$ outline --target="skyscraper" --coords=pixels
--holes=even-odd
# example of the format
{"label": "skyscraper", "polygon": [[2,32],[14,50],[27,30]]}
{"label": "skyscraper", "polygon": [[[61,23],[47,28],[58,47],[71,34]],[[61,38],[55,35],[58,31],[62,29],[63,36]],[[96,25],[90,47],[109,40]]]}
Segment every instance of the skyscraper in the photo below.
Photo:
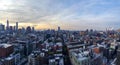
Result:
{"label": "skyscraper", "polygon": [[6,30],[9,30],[9,21],[7,19],[7,23]]}
{"label": "skyscraper", "polygon": [[60,27],[58,27],[58,31],[60,31]]}
{"label": "skyscraper", "polygon": [[18,31],[18,22],[16,22],[16,31]]}

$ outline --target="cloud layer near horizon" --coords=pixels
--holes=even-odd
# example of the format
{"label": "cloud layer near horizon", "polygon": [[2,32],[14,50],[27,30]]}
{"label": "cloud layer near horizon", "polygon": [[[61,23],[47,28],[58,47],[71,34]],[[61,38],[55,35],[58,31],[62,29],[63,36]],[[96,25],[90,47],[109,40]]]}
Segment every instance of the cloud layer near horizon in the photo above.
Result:
{"label": "cloud layer near horizon", "polygon": [[0,0],[0,22],[5,24],[6,23],[6,19],[9,19],[11,24],[14,24],[17,20],[20,24],[20,26],[25,26],[26,24],[32,26],[36,26],[36,29],[42,29],[53,28],[53,29],[57,27],[57,26],[61,26],[63,29],[78,30],[88,29],[92,28],[94,29],[103,30],[109,27],[114,27],[115,29],[120,28],[119,23],[120,25],[120,17],[119,19],[120,11],[120,0],[18,0],[20,1],[14,0]]}

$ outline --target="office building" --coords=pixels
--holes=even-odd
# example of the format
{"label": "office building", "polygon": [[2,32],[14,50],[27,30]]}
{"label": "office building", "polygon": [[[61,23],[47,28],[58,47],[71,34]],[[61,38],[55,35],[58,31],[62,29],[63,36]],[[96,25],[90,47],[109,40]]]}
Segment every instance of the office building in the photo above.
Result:
{"label": "office building", "polygon": [[16,26],[13,26],[13,30],[15,31],[16,30]]}
{"label": "office building", "polygon": [[18,31],[18,22],[16,22],[16,31]]}
{"label": "office building", "polygon": [[9,30],[9,21],[7,19],[7,23],[6,30]]}
{"label": "office building", "polygon": [[2,24],[0,24],[0,31],[4,31],[5,30],[5,26]]}
{"label": "office building", "polygon": [[60,27],[58,27],[58,32],[60,32]]}

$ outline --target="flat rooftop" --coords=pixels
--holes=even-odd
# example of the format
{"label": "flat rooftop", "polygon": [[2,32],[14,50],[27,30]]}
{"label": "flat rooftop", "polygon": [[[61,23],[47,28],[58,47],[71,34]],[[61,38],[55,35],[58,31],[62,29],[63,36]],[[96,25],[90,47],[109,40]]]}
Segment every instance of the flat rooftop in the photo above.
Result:
{"label": "flat rooftop", "polygon": [[0,47],[5,48],[12,46],[11,44],[0,44]]}

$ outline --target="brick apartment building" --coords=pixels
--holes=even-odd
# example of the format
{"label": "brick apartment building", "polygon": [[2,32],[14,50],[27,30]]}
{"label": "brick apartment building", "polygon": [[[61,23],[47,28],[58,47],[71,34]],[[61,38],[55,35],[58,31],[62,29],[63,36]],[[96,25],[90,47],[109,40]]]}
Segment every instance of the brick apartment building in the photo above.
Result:
{"label": "brick apartment building", "polygon": [[9,56],[12,52],[13,54],[14,49],[13,45],[7,44],[0,44],[0,58],[3,58]]}

